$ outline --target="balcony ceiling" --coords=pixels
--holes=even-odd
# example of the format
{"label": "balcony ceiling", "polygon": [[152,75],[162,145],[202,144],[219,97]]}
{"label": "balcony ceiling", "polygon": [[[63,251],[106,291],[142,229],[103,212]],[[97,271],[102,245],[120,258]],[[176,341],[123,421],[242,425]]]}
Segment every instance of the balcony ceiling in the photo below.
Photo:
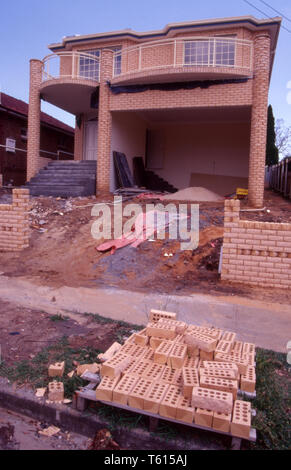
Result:
{"label": "balcony ceiling", "polygon": [[43,82],[43,83],[40,89],[42,99],[70,113],[76,115],[83,113],[88,113],[93,110],[90,105],[91,103],[91,95],[96,90],[98,83],[91,80],[85,80],[79,81],[72,79],[56,79]]}

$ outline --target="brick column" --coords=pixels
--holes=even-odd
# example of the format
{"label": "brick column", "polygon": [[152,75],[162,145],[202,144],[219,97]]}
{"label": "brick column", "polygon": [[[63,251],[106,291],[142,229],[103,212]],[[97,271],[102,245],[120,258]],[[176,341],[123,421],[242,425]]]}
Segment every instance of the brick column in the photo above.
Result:
{"label": "brick column", "polygon": [[81,124],[79,128],[76,121],[75,125],[74,142],[74,160],[79,161],[83,159],[83,126],[84,120],[82,116],[81,120]]}
{"label": "brick column", "polygon": [[112,79],[113,65],[113,51],[104,49],[101,54],[100,71],[99,103],[98,120],[98,144],[97,167],[97,190],[108,192],[110,187],[110,166],[111,140],[112,118],[109,108],[110,92],[109,88],[106,83],[107,81]]}
{"label": "brick column", "polygon": [[267,121],[268,96],[269,84],[270,62],[270,36],[266,33],[261,33],[256,36],[254,40],[254,68],[253,91],[253,97],[251,123],[250,150],[249,169],[249,202],[253,207],[263,207],[264,191],[265,159],[266,151]]}
{"label": "brick column", "polygon": [[42,79],[42,61],[33,59],[30,62],[30,84],[29,99],[28,122],[28,131],[27,154],[27,181],[36,174],[39,168],[40,133],[40,87]]}

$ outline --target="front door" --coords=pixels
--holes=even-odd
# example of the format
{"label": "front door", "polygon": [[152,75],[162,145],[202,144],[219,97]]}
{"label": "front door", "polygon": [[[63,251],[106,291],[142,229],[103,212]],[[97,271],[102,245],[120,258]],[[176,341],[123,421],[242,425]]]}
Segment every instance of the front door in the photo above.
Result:
{"label": "front door", "polygon": [[97,160],[97,146],[98,126],[98,122],[97,120],[94,120],[90,121],[86,121],[85,123],[84,136],[84,152],[83,159],[86,160]]}

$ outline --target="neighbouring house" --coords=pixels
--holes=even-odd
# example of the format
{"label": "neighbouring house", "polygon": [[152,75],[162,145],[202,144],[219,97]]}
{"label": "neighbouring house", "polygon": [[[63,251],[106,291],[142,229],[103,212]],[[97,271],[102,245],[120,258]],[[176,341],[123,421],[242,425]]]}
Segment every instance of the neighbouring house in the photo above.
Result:
{"label": "neighbouring house", "polygon": [[175,187],[203,186],[223,195],[234,191],[237,186],[248,187],[250,204],[259,208],[263,205],[268,90],[280,26],[281,18],[257,19],[251,16],[168,24],[163,30],[140,33],[130,30],[64,37],[63,42],[49,45],[52,53],[41,60],[30,60],[30,88],[27,180],[35,175],[39,167],[40,99],[45,100],[76,116],[74,160],[97,162],[96,190],[111,191],[117,187],[113,159],[114,150],[126,154],[131,171],[135,155],[142,157],[145,168],[152,171]]}
{"label": "neighbouring house", "polygon": [[[27,132],[28,110],[28,104],[11,96],[4,93],[0,93],[0,173],[2,176],[4,185],[12,184],[14,186],[19,186],[24,184],[26,180],[27,156]],[[74,129],[62,122],[50,116],[45,113],[41,112],[39,120],[40,132],[40,140],[37,170],[45,166],[49,161],[57,159],[72,159],[74,150]]]}

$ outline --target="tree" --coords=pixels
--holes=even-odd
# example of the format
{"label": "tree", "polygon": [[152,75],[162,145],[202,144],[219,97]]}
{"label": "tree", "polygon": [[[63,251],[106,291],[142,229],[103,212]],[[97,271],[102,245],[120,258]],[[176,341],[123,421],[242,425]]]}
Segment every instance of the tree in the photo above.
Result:
{"label": "tree", "polygon": [[280,156],[284,157],[291,153],[291,127],[286,126],[284,120],[282,119],[277,119],[276,122],[275,132],[276,134],[276,145],[279,151]]}
{"label": "tree", "polygon": [[266,165],[270,166],[271,165],[277,164],[279,160],[279,151],[276,145],[275,118],[274,120],[273,110],[271,105],[269,105],[268,108],[267,134],[266,151]]}

